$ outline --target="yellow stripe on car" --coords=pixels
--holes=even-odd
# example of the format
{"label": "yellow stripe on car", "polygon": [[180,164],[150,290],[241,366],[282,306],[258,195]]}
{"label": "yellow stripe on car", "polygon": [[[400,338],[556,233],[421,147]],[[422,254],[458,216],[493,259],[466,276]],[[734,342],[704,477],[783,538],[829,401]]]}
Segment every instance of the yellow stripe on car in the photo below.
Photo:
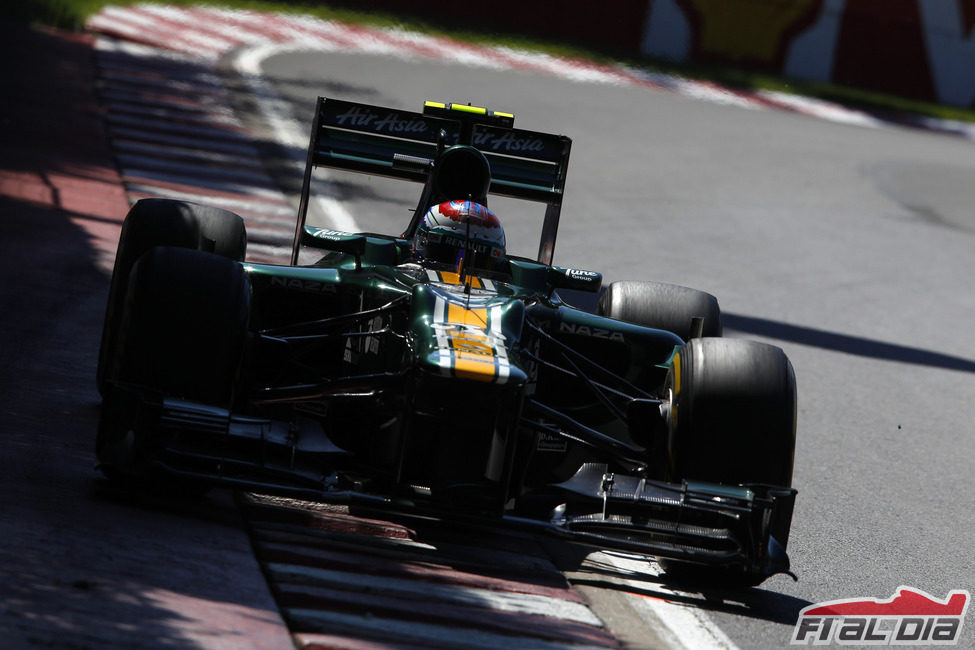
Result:
{"label": "yellow stripe on car", "polygon": [[486,332],[488,325],[488,312],[486,308],[467,308],[461,304],[449,303],[447,313],[447,323],[462,326],[449,332],[449,343],[454,352],[454,371],[458,377],[482,381],[493,381],[497,374],[495,363],[495,351],[491,341]]}
{"label": "yellow stripe on car", "polygon": [[679,351],[673,358],[673,372],[674,376],[672,402],[670,415],[673,429],[677,427],[678,417],[677,399],[680,392],[681,382],[681,355]]}
{"label": "yellow stripe on car", "polygon": [[486,330],[487,326],[487,308],[467,308],[461,304],[453,303],[448,303],[447,322],[451,324],[456,324],[467,325]]}
{"label": "yellow stripe on car", "polygon": [[485,382],[506,382],[510,374],[506,349],[500,327],[501,309],[497,306],[472,306],[439,298],[435,309],[433,326],[437,331],[437,343],[440,350],[440,366],[443,372],[462,378]]}
{"label": "yellow stripe on car", "polygon": [[[445,283],[453,285],[462,285],[463,283],[458,273],[445,271],[438,272],[439,280]],[[472,288],[476,288],[479,289],[484,287],[480,279],[476,277],[469,277]]]}
{"label": "yellow stripe on car", "polygon": [[675,397],[679,394],[681,382],[681,355],[679,353],[673,356],[674,382],[674,389]]}

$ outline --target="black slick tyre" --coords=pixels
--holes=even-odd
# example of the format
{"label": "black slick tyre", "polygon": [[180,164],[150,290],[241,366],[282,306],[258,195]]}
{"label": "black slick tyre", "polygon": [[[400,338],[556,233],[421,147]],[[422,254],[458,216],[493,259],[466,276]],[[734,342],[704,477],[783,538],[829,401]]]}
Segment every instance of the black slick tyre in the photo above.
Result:
{"label": "black slick tyre", "polygon": [[[666,381],[667,460],[669,481],[694,480],[732,485],[745,484],[764,484],[787,488],[792,484],[796,431],[796,385],[793,367],[781,349],[767,344],[739,339],[701,338],[688,341],[675,356]],[[752,586],[764,581],[768,574],[727,570],[662,559],[660,565],[671,578],[681,581],[731,587]]]}
{"label": "black slick tyre", "polygon": [[687,479],[729,484],[761,483],[784,487],[791,487],[796,431],[796,387],[793,367],[781,348],[759,342],[736,339],[703,338],[688,341],[675,356],[666,383],[670,406],[668,416],[669,480]]}
{"label": "black slick tyre", "polygon": [[232,260],[243,261],[246,251],[246,232],[243,221],[238,215],[223,209],[181,201],[165,199],[142,199],[132,206],[123,224],[116,255],[103,328],[97,373],[97,387],[104,397],[108,383],[119,371],[109,361],[116,356],[122,304],[127,290],[132,267],[141,256],[155,246],[169,246],[209,252]]}
{"label": "black slick tyre", "polygon": [[153,247],[135,262],[121,308],[118,342],[112,364],[117,370],[117,377],[104,396],[95,453],[107,476],[141,480],[153,455],[138,425],[138,412],[142,398],[166,396],[224,408],[232,406],[238,386],[247,342],[250,299],[249,279],[240,263],[210,253],[171,247]]}
{"label": "black slick tyre", "polygon": [[647,327],[673,332],[686,341],[695,334],[693,329],[694,319],[703,319],[701,336],[718,337],[722,334],[720,311],[717,299],[709,293],[677,285],[655,282],[631,281],[612,282],[601,295],[597,305],[596,314]]}
{"label": "black slick tyre", "polygon": [[231,406],[246,342],[250,291],[247,275],[239,263],[208,253],[172,247],[156,247],[142,256],[134,266],[125,302],[118,364],[123,382],[143,386],[176,397],[226,408]]}

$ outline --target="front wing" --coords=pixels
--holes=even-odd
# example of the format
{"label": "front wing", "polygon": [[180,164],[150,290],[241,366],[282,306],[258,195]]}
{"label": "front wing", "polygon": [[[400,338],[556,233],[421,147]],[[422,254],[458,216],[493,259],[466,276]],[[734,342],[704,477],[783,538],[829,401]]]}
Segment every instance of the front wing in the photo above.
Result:
{"label": "front wing", "polygon": [[352,455],[333,444],[314,418],[292,423],[238,416],[219,408],[132,392],[127,395],[137,413],[144,449],[127,451],[152,460],[146,470],[196,481],[313,500],[361,505],[400,515],[450,519],[475,524],[509,525],[551,534],[580,543],[724,569],[760,580],[778,573],[790,573],[786,550],[796,490],[759,485],[731,486],[699,482],[670,483],[611,472],[605,464],[585,463],[569,481],[530,490],[518,498],[517,508],[494,514],[463,508],[445,513],[422,494],[380,493],[346,481],[336,469],[347,467]]}

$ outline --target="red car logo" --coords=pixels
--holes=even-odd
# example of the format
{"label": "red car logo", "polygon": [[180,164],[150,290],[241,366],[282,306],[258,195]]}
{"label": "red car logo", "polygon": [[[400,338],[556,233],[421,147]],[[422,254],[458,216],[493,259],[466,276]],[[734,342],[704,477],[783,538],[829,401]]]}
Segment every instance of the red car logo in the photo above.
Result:
{"label": "red car logo", "polygon": [[947,645],[958,643],[970,595],[968,591],[953,590],[943,599],[938,599],[918,589],[902,586],[889,599],[858,598],[830,601],[808,606],[801,611],[791,641],[792,645],[805,645],[811,642],[817,645],[836,643],[842,645]]}

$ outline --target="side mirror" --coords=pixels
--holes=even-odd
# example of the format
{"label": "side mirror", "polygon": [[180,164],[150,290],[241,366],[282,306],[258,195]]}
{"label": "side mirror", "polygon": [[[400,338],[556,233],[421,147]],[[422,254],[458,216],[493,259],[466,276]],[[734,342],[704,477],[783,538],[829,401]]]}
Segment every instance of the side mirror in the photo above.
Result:
{"label": "side mirror", "polygon": [[553,288],[574,290],[594,293],[599,291],[602,281],[602,277],[601,273],[586,270],[566,268],[551,266],[548,270],[548,282]]}
{"label": "side mirror", "polygon": [[367,242],[366,236],[362,234],[344,232],[306,225],[302,228],[301,243],[311,247],[354,255],[357,269],[361,267],[361,258],[365,251]]}

